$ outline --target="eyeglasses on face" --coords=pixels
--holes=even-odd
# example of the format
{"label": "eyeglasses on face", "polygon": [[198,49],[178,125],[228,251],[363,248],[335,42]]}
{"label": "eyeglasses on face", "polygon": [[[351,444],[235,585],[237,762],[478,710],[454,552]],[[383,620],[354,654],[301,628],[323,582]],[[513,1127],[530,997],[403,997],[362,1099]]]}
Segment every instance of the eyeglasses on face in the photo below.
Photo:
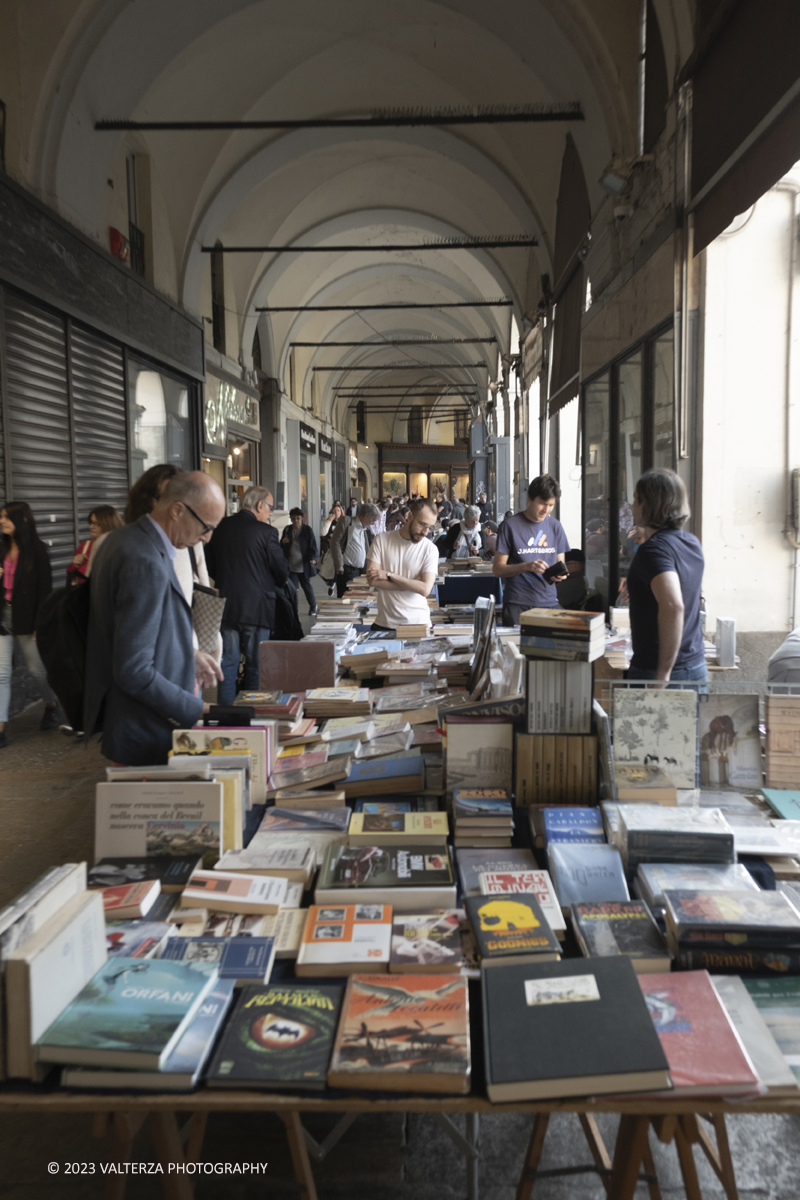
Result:
{"label": "eyeglasses on face", "polygon": [[212,532],[218,527],[215,525],[210,525],[203,521],[191,507],[189,504],[183,501],[184,506],[200,525],[203,532],[203,536]]}

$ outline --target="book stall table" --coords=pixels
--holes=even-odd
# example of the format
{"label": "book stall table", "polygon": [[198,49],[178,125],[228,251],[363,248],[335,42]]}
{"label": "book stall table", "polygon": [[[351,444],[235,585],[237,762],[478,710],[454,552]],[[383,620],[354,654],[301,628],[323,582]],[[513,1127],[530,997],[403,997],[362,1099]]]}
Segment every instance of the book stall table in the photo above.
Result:
{"label": "book stall table", "polygon": [[[0,1091],[0,1114],[95,1114],[94,1136],[110,1137],[109,1162],[131,1162],[133,1138],[148,1120],[161,1167],[165,1200],[193,1200],[195,1175],[169,1171],[169,1164],[185,1165],[200,1162],[207,1119],[211,1113],[273,1113],[284,1122],[301,1200],[317,1199],[306,1134],[301,1120],[303,1113],[340,1113],[346,1128],[357,1115],[399,1112],[431,1115],[445,1128],[467,1159],[466,1196],[478,1200],[479,1116],[502,1113],[528,1113],[535,1117],[515,1200],[531,1200],[537,1178],[598,1173],[610,1200],[633,1200],[638,1182],[647,1182],[651,1200],[661,1200],[649,1142],[650,1127],[665,1145],[674,1140],[688,1200],[703,1200],[691,1145],[698,1143],[721,1181],[727,1200],[738,1200],[724,1122],[725,1114],[759,1114],[800,1115],[800,1098],[752,1098],[729,1103],[717,1098],[655,1099],[586,1098],[556,1102],[496,1104],[477,1096],[422,1096],[370,1099],[363,1096],[319,1098],[261,1092],[203,1090],[189,1094],[116,1095],[57,1091],[42,1093]],[[594,1163],[537,1171],[552,1114],[577,1114]],[[613,1154],[607,1152],[595,1121],[596,1114],[619,1114],[621,1118]],[[103,1200],[123,1200],[126,1174],[108,1176]],[[466,1116],[466,1138],[447,1118],[460,1113]],[[716,1146],[698,1118],[709,1119],[717,1135]],[[329,1148],[345,1130],[336,1130],[327,1140]],[[189,1115],[181,1129],[177,1114]]]}
{"label": "book stall table", "polygon": [[442,583],[438,584],[438,601],[440,606],[451,604],[473,604],[479,597],[494,597],[498,610],[502,604],[502,581],[489,574],[469,575],[455,572],[446,575]]}

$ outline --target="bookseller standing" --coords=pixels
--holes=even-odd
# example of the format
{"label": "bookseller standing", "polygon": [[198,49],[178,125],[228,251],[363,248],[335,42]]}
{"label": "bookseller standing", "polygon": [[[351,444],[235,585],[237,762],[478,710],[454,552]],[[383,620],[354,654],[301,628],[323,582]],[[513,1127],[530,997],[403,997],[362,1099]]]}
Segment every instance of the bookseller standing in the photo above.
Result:
{"label": "bookseller standing", "polygon": [[195,691],[198,686],[212,686],[222,674],[211,656],[193,648],[191,612],[172,565],[178,550],[208,539],[225,513],[225,498],[216,483],[201,471],[176,474],[167,484],[152,510],[132,524],[113,531],[98,550],[91,577],[91,605],[87,644],[84,729],[88,736],[102,728],[102,752],[118,764],[137,765],[165,762],[172,743],[172,728],[193,726],[207,707]]}
{"label": "bookseller standing", "polygon": [[434,583],[438,569],[439,554],[428,535],[436,523],[436,511],[428,501],[420,499],[410,504],[410,518],[403,528],[377,536],[370,549],[366,565],[367,582],[377,591],[377,619],[372,629],[393,630],[404,624],[419,624],[430,625],[430,611],[427,600]]}
{"label": "bookseller standing", "polygon": [[503,623],[507,626],[519,625],[520,613],[531,608],[560,608],[555,584],[544,577],[544,573],[557,562],[563,563],[570,546],[562,526],[551,514],[560,495],[560,486],[552,476],[546,474],[533,479],[528,490],[528,502],[525,510],[505,519],[498,530],[492,573],[503,580]]}
{"label": "bookseller standing", "polygon": [[628,673],[628,679],[662,681],[706,680],[707,671],[700,620],[700,597],[704,564],[702,548],[697,538],[682,528],[690,513],[685,486],[677,474],[665,468],[657,468],[644,473],[637,482],[633,502],[634,523],[644,530],[644,539],[633,559],[628,574],[628,588],[633,656]]}

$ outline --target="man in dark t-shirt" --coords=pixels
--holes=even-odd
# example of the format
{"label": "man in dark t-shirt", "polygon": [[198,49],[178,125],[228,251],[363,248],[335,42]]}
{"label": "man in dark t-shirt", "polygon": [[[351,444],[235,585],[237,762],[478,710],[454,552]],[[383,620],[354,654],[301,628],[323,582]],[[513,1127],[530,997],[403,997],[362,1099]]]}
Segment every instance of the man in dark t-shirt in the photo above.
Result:
{"label": "man in dark t-shirt", "polygon": [[551,515],[560,494],[560,486],[551,475],[543,475],[533,480],[528,491],[528,503],[525,510],[505,519],[498,530],[495,554],[493,560],[493,574],[504,580],[503,623],[508,626],[519,624],[520,614],[532,607],[560,608],[555,584],[543,578],[543,573],[556,562],[563,563],[569,544],[560,522]]}

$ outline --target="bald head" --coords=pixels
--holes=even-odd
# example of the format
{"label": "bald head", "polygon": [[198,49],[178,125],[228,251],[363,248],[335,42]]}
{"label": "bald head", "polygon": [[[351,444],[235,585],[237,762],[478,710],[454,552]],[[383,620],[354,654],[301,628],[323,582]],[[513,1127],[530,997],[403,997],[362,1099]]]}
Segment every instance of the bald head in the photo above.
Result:
{"label": "bald head", "polygon": [[207,542],[226,511],[224,495],[215,481],[203,471],[181,472],[168,482],[152,511],[152,517],[165,531],[171,542],[179,549],[196,545],[199,541]]}

